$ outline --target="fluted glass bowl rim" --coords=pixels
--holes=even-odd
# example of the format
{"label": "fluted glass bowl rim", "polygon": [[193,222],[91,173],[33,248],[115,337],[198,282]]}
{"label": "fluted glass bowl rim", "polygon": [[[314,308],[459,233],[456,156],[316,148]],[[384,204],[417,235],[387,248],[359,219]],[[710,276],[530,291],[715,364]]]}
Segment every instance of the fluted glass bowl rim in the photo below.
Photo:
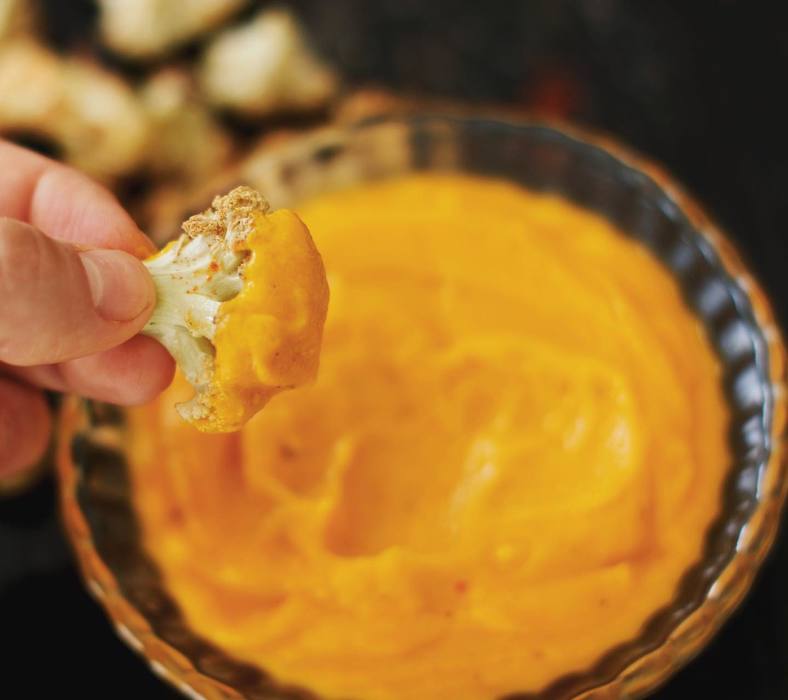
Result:
{"label": "fluted glass bowl rim", "polygon": [[[448,128],[496,126],[507,129],[515,138],[519,129],[540,128],[598,149],[652,181],[683,214],[695,230],[713,248],[721,266],[746,295],[757,327],[766,342],[768,357],[768,381],[773,393],[769,430],[771,448],[758,475],[757,498],[753,508],[741,525],[733,554],[724,562],[718,562],[719,573],[698,604],[685,612],[663,639],[642,642],[643,652],[599,682],[582,681],[585,676],[593,677],[594,669],[559,680],[544,692],[551,697],[598,698],[638,697],[654,689],[701,650],[744,597],[775,538],[787,489],[784,453],[786,402],[786,349],[767,298],[720,229],[663,169],[610,138],[575,126],[540,119],[516,121],[466,113],[461,115],[419,114],[370,120],[354,126],[327,126],[299,136],[270,150],[273,161],[287,153],[299,158],[327,151],[326,146],[367,130],[397,124],[410,131],[429,125]],[[115,576],[97,550],[93,532],[76,494],[82,473],[72,457],[72,437],[90,421],[90,406],[70,396],[62,407],[59,432],[58,463],[62,516],[88,589],[104,607],[123,640],[146,659],[154,671],[188,696],[210,698],[244,698],[238,690],[195,667],[194,662],[155,632],[148,619],[129,602]],[[274,686],[268,698],[308,697],[309,693]],[[113,436],[98,429],[91,438],[113,444]]]}

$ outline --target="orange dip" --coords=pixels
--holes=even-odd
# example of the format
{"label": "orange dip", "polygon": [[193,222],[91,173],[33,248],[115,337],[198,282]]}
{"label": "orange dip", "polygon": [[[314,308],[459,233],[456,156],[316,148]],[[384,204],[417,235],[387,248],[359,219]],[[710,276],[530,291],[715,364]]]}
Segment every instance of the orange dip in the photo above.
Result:
{"label": "orange dip", "polygon": [[180,420],[171,407],[178,383],[159,402],[131,413],[132,475],[146,542],[192,628],[239,659],[261,665],[283,682],[304,686],[326,697],[371,700],[486,700],[515,691],[536,691],[564,673],[585,669],[613,645],[636,636],[646,618],[673,598],[681,574],[700,557],[705,530],[718,511],[729,456],[726,441],[727,416],[716,357],[671,277],[650,253],[599,217],[552,196],[538,195],[501,182],[457,175],[416,175],[321,196],[299,208],[324,258],[331,294],[318,382],[278,396],[238,434],[202,435]]}

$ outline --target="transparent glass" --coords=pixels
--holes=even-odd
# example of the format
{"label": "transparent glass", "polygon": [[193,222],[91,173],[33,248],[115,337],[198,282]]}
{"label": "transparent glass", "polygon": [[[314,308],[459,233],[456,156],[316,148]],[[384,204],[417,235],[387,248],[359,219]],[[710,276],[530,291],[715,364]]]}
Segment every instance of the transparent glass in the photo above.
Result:
{"label": "transparent glass", "polygon": [[[700,651],[744,596],[775,536],[786,491],[783,451],[786,416],[785,351],[768,302],[725,238],[698,206],[661,170],[607,139],[566,127],[534,122],[511,123],[475,116],[455,117],[420,115],[394,119],[379,119],[352,127],[326,128],[278,145],[245,170],[244,179],[265,192],[274,206],[291,206],[316,193],[418,170],[459,170],[504,178],[537,190],[553,191],[604,216],[653,251],[678,280],[688,304],[701,319],[724,366],[725,395],[733,416],[730,438],[734,455],[719,516],[707,534],[704,556],[684,574],[672,603],[654,614],[636,638],[604,652],[592,667],[555,680],[539,697],[552,698],[632,698],[648,693]],[[146,658],[154,671],[191,697],[282,700],[313,697],[305,689],[279,687],[264,670],[234,659],[189,629],[151,560],[141,546],[123,451],[124,412],[108,405],[70,399],[64,405],[59,446],[59,464],[63,517],[88,587],[104,607],[124,640]]]}

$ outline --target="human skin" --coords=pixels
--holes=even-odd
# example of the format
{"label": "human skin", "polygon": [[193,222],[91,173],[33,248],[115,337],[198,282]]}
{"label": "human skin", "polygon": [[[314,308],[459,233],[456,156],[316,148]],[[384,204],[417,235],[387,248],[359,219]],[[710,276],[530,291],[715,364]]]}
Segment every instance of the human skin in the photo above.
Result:
{"label": "human skin", "polygon": [[27,150],[0,140],[0,363],[0,480],[12,477],[41,460],[49,439],[52,421],[44,397],[44,390],[67,392],[124,405],[146,403],[170,383],[173,371],[173,360],[156,340],[138,335],[152,311],[156,300],[152,280],[139,260],[156,250],[109,191],[76,171]]}

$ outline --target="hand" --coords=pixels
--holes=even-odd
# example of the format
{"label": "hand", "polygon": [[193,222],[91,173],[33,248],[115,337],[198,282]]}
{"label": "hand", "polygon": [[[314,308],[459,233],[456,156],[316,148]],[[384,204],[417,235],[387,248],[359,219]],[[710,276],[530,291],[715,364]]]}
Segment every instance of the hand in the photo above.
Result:
{"label": "hand", "polygon": [[136,226],[111,193],[79,173],[19,147],[0,141],[0,479],[37,463],[48,444],[51,420],[41,389],[69,392],[119,404],[134,404],[148,401],[170,383],[173,370],[173,362],[163,347],[150,338],[137,335],[153,309],[156,298],[152,280],[139,259],[155,250],[151,242]]}

